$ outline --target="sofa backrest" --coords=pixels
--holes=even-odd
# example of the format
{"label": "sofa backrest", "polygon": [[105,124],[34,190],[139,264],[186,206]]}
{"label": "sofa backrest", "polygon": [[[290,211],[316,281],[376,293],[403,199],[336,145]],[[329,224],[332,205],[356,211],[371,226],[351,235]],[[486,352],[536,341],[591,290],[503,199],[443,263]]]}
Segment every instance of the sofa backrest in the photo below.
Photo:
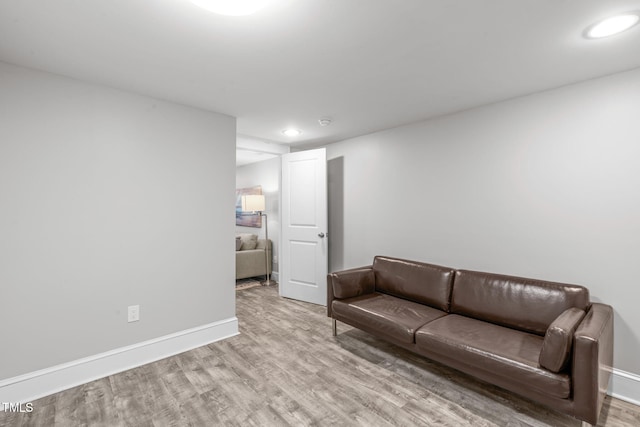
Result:
{"label": "sofa backrest", "polygon": [[387,257],[378,256],[374,258],[373,267],[375,278],[375,291],[380,292],[428,305],[448,312],[454,272],[454,269],[435,265]]}
{"label": "sofa backrest", "polygon": [[458,270],[455,274],[451,304],[451,312],[540,335],[544,335],[549,325],[568,308],[573,306],[586,311],[590,303],[588,290],[582,286],[495,274],[463,270]]}

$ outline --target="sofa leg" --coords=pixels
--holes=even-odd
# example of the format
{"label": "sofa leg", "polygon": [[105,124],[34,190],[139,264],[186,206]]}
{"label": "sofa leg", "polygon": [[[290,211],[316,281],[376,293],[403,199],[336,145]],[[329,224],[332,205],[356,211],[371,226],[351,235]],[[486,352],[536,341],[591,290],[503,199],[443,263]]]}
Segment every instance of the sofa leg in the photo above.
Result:
{"label": "sofa leg", "polygon": [[337,336],[337,321],[334,319],[332,319],[332,332],[334,337]]}

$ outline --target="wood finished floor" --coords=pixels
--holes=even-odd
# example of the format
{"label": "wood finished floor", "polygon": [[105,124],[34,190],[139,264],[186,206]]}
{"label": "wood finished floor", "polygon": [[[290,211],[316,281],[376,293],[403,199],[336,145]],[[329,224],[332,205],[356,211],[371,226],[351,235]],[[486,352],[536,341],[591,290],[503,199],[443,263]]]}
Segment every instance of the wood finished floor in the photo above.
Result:
{"label": "wood finished floor", "polygon": [[[340,324],[338,338],[331,337],[331,327],[324,308],[278,297],[276,288],[259,287],[237,291],[237,315],[239,319],[241,335],[68,390],[33,402],[34,410],[31,414],[0,414],[0,425],[8,426],[278,426],[580,426],[579,421],[540,406],[386,343],[356,329]],[[607,397],[598,426],[640,426],[640,407]]]}

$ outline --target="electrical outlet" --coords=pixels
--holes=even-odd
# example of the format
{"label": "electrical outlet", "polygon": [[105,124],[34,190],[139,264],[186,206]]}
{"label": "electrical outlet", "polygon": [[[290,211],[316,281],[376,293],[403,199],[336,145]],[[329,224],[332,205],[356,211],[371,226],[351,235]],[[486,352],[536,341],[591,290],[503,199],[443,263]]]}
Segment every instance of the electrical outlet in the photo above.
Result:
{"label": "electrical outlet", "polygon": [[138,305],[128,306],[128,322],[135,322],[140,320],[140,306]]}
{"label": "electrical outlet", "polygon": [[274,263],[278,263],[278,256],[276,255],[273,256],[273,261]]}

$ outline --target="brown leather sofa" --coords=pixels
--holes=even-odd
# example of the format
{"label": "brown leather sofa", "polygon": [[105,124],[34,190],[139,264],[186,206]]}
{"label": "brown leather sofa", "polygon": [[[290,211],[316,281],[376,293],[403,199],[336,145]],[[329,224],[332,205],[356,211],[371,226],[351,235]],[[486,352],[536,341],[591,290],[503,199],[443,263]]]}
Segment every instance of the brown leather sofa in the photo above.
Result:
{"label": "brown leather sofa", "polygon": [[377,256],[371,266],[337,272],[328,275],[327,315],[333,319],[333,331],[336,336],[336,319],[419,354],[577,418],[585,423],[596,424],[607,389],[613,363],[613,309],[608,305],[590,302],[588,289],[581,286],[464,270],[393,258]]}

